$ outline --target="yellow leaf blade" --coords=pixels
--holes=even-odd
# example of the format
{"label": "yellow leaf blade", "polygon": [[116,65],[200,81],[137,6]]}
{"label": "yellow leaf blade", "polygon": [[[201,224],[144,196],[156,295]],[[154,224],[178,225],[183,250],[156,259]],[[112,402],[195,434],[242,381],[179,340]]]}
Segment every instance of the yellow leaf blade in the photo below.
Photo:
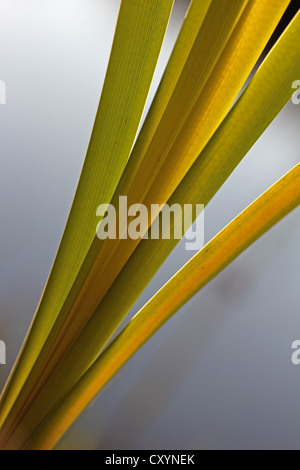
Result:
{"label": "yellow leaf blade", "polygon": [[76,418],[113,376],[154,333],[187,301],[261,236],[300,204],[300,164],[299,164],[264,194],[233,221],[209,243],[164,286],[129,323],[76,385],[67,397],[38,430],[35,435],[24,448],[37,449],[49,449],[53,447]]}
{"label": "yellow leaf blade", "polygon": [[113,46],[99,106],[85,162],[69,218],[55,262],[29,334],[1,400],[1,408],[0,427],[27,377],[50,331],[80,268],[95,235],[95,223],[94,218],[95,208],[101,203],[110,201],[130,154],[136,135],[171,12],[173,0],[150,0],[146,2],[134,2],[130,0],[122,0]]}
{"label": "yellow leaf blade", "polygon": [[[100,348],[100,344],[96,342],[97,338],[95,338],[94,339],[95,335],[95,330],[93,330],[94,322],[91,322],[90,326],[89,324],[89,331],[93,333],[94,335],[93,337],[92,335],[93,340],[91,341],[91,337],[89,337],[86,334],[84,339],[85,340],[81,341],[82,346],[87,338],[92,344],[92,349],[93,347],[95,352],[91,353],[91,349],[87,352],[91,355],[89,357],[85,356],[87,357],[87,361],[90,361],[92,357],[95,357],[93,355],[98,353]],[[112,332],[115,327],[117,322],[120,320],[120,316],[115,318],[114,317],[114,322],[110,323],[108,322],[109,318],[105,319],[101,326],[103,326],[108,329],[106,329],[106,334],[108,330],[109,331]],[[271,109],[270,114],[267,114],[266,121],[270,121],[271,117],[275,117],[274,115],[275,109]],[[216,188],[218,185],[218,179],[216,180],[217,182],[213,184],[212,185],[211,178],[208,180],[208,184],[210,184],[210,192],[212,187]],[[244,142],[244,148],[248,145],[247,141],[249,140],[251,141],[252,137],[250,139],[248,134],[246,132],[246,139]],[[281,106],[282,102],[281,100],[283,96],[280,96],[280,98],[278,101],[279,104],[276,104],[277,108],[276,109],[280,109],[279,103]],[[105,311],[104,305],[108,305],[105,302],[101,307],[102,312]],[[84,371],[86,367],[88,363],[88,362],[84,365],[82,366],[82,371]],[[281,81],[279,88],[284,86],[282,82]],[[253,116],[251,116],[251,122],[253,125]],[[147,275],[149,279],[149,273],[151,270],[145,274]],[[261,132],[261,127],[258,126],[259,132]],[[286,98],[287,93],[285,93],[283,98]],[[194,192],[195,190],[195,186],[192,186],[193,190]],[[213,168],[208,165],[208,168],[212,169]],[[208,192],[205,197],[208,197],[209,191]],[[235,135],[236,134],[232,133],[234,139]],[[232,165],[232,160],[230,160],[230,164]],[[162,257],[160,257],[160,261],[158,262],[161,262]],[[65,378],[65,374],[61,375]],[[146,277],[143,277],[143,283],[145,278]],[[35,415],[40,417],[40,414]],[[237,112],[235,116],[239,114]],[[109,299],[112,299],[111,295]],[[243,133],[244,131],[246,129],[243,129]],[[190,194],[187,195],[190,197]],[[189,176],[192,174],[191,172]],[[193,196],[194,198],[194,194],[193,192]],[[141,283],[139,283],[140,287]],[[113,304],[114,306],[115,308],[115,304]],[[175,192],[178,194],[180,193]],[[44,407],[43,405],[42,410]],[[240,155],[239,152],[238,155]],[[73,373],[72,370],[71,373]],[[244,102],[245,104],[245,99]],[[231,123],[232,125],[232,120]],[[220,138],[220,133],[219,136]],[[201,157],[203,156],[202,154]],[[124,313],[124,308],[123,311]],[[49,394],[48,397],[49,399]]]}
{"label": "yellow leaf blade", "polygon": [[[147,152],[147,141],[155,128],[155,142],[147,156],[148,163],[156,153],[156,144],[160,143],[160,150],[164,152],[165,145],[161,140],[162,132],[166,142],[170,140],[166,132],[174,132],[175,127],[179,129],[208,80],[215,65],[226,45],[249,0],[226,0],[220,5],[218,0],[206,3],[201,0],[194,0],[165,75],[152,111],[150,111],[150,119],[146,121],[147,132],[142,134],[143,148],[139,155]],[[25,370],[23,352],[22,379],[18,383],[24,384],[23,376],[29,378],[19,396],[19,403],[26,400],[30,404],[34,399],[33,393],[38,393],[37,382],[40,386],[52,373],[62,356],[66,353],[97,306],[108,288],[118,273],[119,266],[122,265],[123,256],[117,252],[115,262],[109,263],[110,252],[115,250],[108,241],[105,249],[101,251],[94,266],[94,251],[98,251],[99,240],[95,240],[95,246],[89,252],[84,266],[76,280],[72,277],[74,286],[70,292],[71,282],[66,287],[60,275],[55,282],[60,281],[60,290],[71,294],[66,297],[57,321],[51,331],[45,346],[41,350],[40,346],[45,337],[43,333],[48,327],[47,319],[49,312],[57,314],[59,295],[57,300],[57,288],[47,290],[44,296],[31,332],[31,340],[27,346],[27,355],[36,357],[37,352],[41,352],[32,372],[28,372],[29,366],[33,365],[31,360]],[[96,200],[89,193],[86,197],[92,210],[82,206],[78,213],[84,212],[93,217],[97,206]],[[81,244],[81,238],[73,227],[68,243],[67,251],[71,254],[74,247],[70,242],[74,233]],[[135,177],[135,194],[143,169]],[[107,112],[107,97],[111,92],[101,98]],[[131,167],[130,162],[124,180],[128,174],[131,181]],[[120,133],[116,124],[113,128],[113,135]],[[107,140],[106,144],[115,148],[115,140],[111,143]],[[11,401],[16,398],[16,393],[10,393]],[[182,92],[186,87],[189,92],[186,97]],[[80,256],[76,261],[82,264],[83,260]],[[108,124],[105,122],[105,132],[108,133]],[[99,122],[99,133],[104,119]],[[94,168],[90,163],[89,168],[92,174]],[[123,21],[125,26],[127,19],[124,14]],[[182,55],[185,43],[188,47]],[[165,112],[160,121],[161,113],[165,108]],[[79,263],[74,272],[78,274]],[[149,169],[143,180],[147,179]],[[161,108],[157,108],[157,103],[161,104]],[[115,101],[120,102],[119,95]],[[80,222],[86,224],[86,219]],[[106,169],[110,174],[111,168]],[[135,88],[132,83],[130,89]],[[121,254],[125,251],[121,247]],[[94,220],[94,233],[96,225]],[[84,239],[82,243],[86,246]]]}

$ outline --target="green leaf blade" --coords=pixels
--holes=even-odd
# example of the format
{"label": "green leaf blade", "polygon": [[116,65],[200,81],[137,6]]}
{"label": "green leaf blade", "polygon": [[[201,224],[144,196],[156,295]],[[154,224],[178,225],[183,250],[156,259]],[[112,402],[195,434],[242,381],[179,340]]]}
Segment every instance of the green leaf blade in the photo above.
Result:
{"label": "green leaf blade", "polygon": [[30,331],[6,389],[2,396],[0,427],[27,377],[50,331],[81,266],[95,235],[95,211],[98,204],[110,202],[112,196],[129,157],[138,129],[172,8],[173,0],[139,2],[131,0],[122,0],[115,36],[108,68],[94,127],[79,184],[65,231],[53,268]]}
{"label": "green leaf blade", "polygon": [[183,267],[146,305],[131,321],[109,346],[71,391],[69,395],[41,426],[25,447],[31,449],[52,449],[63,434],[88,404],[126,362],[178,309],[227,266],[260,237],[294,209],[300,205],[300,164],[299,164],[265,193],[234,220]]}

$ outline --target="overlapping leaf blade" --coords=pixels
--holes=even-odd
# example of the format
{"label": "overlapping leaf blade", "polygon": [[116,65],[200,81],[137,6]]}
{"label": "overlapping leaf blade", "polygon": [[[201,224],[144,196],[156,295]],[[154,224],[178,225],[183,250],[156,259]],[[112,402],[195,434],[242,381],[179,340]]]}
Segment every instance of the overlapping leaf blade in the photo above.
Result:
{"label": "overlapping leaf blade", "polygon": [[233,221],[209,243],[170,280],[142,309],[107,348],[100,357],[76,385],[62,403],[37,431],[30,441],[26,444],[25,448],[40,449],[48,449],[53,447],[68,428],[88,404],[126,362],[178,309],[262,235],[290,212],[300,205],[300,164],[299,164],[264,194]]}
{"label": "overlapping leaf blade", "polygon": [[[166,142],[170,139],[165,131],[178,133],[185,115],[187,116],[194,103],[204,87],[216,63],[227,43],[246,5],[249,0],[226,0],[220,8],[220,3],[214,0],[208,9],[209,4],[204,5],[202,1],[195,0],[191,7],[189,14],[165,75],[154,106],[154,111],[150,112],[150,118],[146,122],[146,137],[144,130],[142,148],[138,150],[143,154],[147,153],[147,140],[153,132],[153,118],[156,126],[154,149],[148,155],[148,162],[152,160],[158,142],[160,146],[160,154],[166,145],[160,140],[163,133]],[[109,280],[111,284],[118,273],[118,264],[117,262],[113,274],[109,277],[109,270],[114,264],[108,265],[109,252],[112,250],[108,242],[108,249],[102,251],[96,265],[92,270],[91,265],[99,248],[96,239],[95,248],[91,250],[70,294],[65,303],[63,309],[45,347],[27,381],[27,385],[20,395],[19,400],[20,405],[26,398],[28,402],[28,391],[38,392],[37,382],[41,385],[43,381],[47,379],[74,340],[80,333],[81,329],[98,304],[107,289],[104,284]],[[139,183],[140,172],[134,180],[136,189]],[[183,45],[187,43],[187,51],[182,55]],[[187,85],[189,79],[188,93],[182,94]],[[125,182],[128,174],[131,179],[131,172],[127,172],[123,181]],[[80,288],[82,277],[84,281],[84,289]],[[161,119],[161,111],[165,106],[166,110]],[[157,107],[157,101],[162,103],[162,107]],[[42,370],[45,378],[40,376]],[[99,265],[101,278],[99,279]],[[196,32],[191,31],[192,26]],[[145,160],[138,157],[141,162]],[[97,205],[95,204],[93,214]],[[31,401],[35,400],[33,395]]]}
{"label": "overlapping leaf blade", "polygon": [[[168,203],[182,202],[195,204],[202,201],[207,204],[232,171],[290,98],[292,94],[291,84],[300,69],[300,47],[296,40],[300,31],[300,15],[298,15],[263,64],[248,87],[197,161],[188,173]],[[103,337],[105,331],[107,339],[111,336],[140,293],[179,240],[143,240],[109,291],[66,358],[59,366],[41,394],[35,401],[25,421],[27,431],[33,423],[33,415],[38,419],[49,407],[53,391],[58,389],[63,398],[63,389],[70,389],[98,355],[105,343]],[[76,362],[76,369],[71,366]]]}
{"label": "overlapping leaf blade", "polygon": [[[275,48],[245,93],[208,144],[207,143],[222,121],[281,16],[288,2],[256,0],[252,2],[231,2],[232,9],[236,8],[236,24],[234,21],[217,48],[215,63],[211,57],[202,84],[198,83],[198,91],[190,98],[185,109],[175,106],[176,89],[183,89],[182,77],[187,78],[188,57],[196,57],[194,49],[197,35],[186,36],[188,54],[180,59],[179,51],[184,49],[184,37],[182,33],[170,62],[174,71],[176,67],[176,53],[180,72],[172,82],[171,75],[166,74],[115,195],[129,194],[132,202],[143,202],[149,205],[155,202],[166,202],[171,195],[169,203],[207,203],[291,96],[290,84],[299,70],[299,48],[295,40],[299,35],[299,16]],[[75,282],[67,288],[71,293],[64,304],[50,337],[50,341],[37,362],[35,374],[28,377],[39,379],[42,368],[50,366],[45,375],[45,388],[36,389],[37,381],[28,382],[28,390],[34,387],[36,394],[27,395],[28,402],[24,401],[27,392],[20,396],[13,408],[9,428],[18,430],[9,445],[15,442],[25,443],[40,421],[65,395],[95,359],[130,307],[176,244],[176,240],[154,240],[142,241],[136,249],[137,243],[101,244],[94,240]],[[217,18],[213,9],[214,1],[204,10],[203,3],[194,0],[190,12],[198,10],[204,25],[211,12],[211,19]],[[67,346],[57,350],[56,358],[52,355],[77,318]],[[77,337],[78,341],[64,362],[59,363]],[[178,112],[176,126],[171,119],[174,109]],[[227,92],[223,103],[220,91],[223,85]],[[269,73],[275,82],[270,89]],[[80,336],[83,327],[93,313],[92,317]],[[55,371],[48,385],[46,380]],[[87,303],[88,296],[92,291],[91,301]],[[23,423],[18,427],[17,416]],[[247,105],[251,111],[246,118]],[[71,367],[76,360],[76,369]],[[152,200],[155,195],[159,200]],[[254,34],[255,41],[251,44]]]}
{"label": "overlapping leaf blade", "polygon": [[95,234],[95,207],[101,203],[110,201],[127,162],[136,136],[172,8],[173,0],[141,2],[122,0],[114,41],[105,81],[90,143],[74,201],[62,241],[49,279],[28,337],[8,386],[2,397],[0,426],[25,381],[56,319],[88,251]]}

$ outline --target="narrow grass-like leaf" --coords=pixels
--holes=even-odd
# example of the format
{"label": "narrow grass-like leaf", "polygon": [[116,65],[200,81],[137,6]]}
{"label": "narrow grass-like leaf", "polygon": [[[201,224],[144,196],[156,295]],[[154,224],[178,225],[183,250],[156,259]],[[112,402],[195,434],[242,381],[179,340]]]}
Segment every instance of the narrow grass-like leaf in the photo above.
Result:
{"label": "narrow grass-like leaf", "polygon": [[[167,203],[170,205],[178,203],[194,204],[201,203],[206,206],[261,135],[291,98],[293,91],[291,87],[295,76],[300,75],[300,46],[297,40],[300,34],[300,13],[293,22],[268,56],[258,71],[250,84],[172,196]],[[85,338],[81,336],[82,346],[90,334],[90,340],[94,331],[107,331],[107,337],[111,336],[119,323],[132,306],[151,279],[177,244],[178,240],[158,240],[142,240],[99,307],[97,313],[91,321],[85,331]],[[95,356],[100,350],[100,337],[95,337],[94,348]],[[91,349],[86,352],[88,357],[93,349],[92,340],[89,344]],[[109,308],[110,319],[106,321],[105,316]],[[111,321],[115,317],[115,324]]]}
{"label": "narrow grass-like leaf", "polygon": [[127,361],[179,308],[268,230],[300,204],[300,164],[299,164],[243,212],[210,242],[169,281],[144,307],[129,323],[82,378],[63,402],[38,429],[35,436],[23,447],[33,449],[49,449],[53,447],[72,423],[88,404]]}
{"label": "narrow grass-like leaf", "polygon": [[[282,10],[278,8],[278,2],[260,2],[252,2],[244,13],[228,43],[227,47],[209,78],[209,82],[204,89],[202,98],[186,121],[184,132],[180,132],[185,114],[176,115],[179,95],[185,97],[187,102],[195,92],[186,87],[186,79],[180,82],[179,90],[171,100],[166,111],[150,144],[142,131],[113,200],[115,206],[118,206],[118,196],[126,194],[128,198],[128,204],[142,202],[149,206],[154,203],[164,204],[196,157],[226,114],[268,40],[284,9],[281,2]],[[129,239],[125,241],[108,240],[104,243],[95,241],[74,286],[73,294],[68,299],[64,307],[64,316],[70,316],[64,330],[60,321],[52,335],[56,338],[59,330],[67,343],[66,334],[74,335],[77,320],[77,332],[82,328],[83,321],[91,315],[127,261],[139,242]],[[178,137],[169,152],[165,152],[171,139],[170,132],[174,135],[177,131]],[[223,86],[227,91],[225,99],[218,91]],[[193,68],[189,64],[188,73],[183,73],[184,77],[193,73]],[[207,18],[208,26],[216,17],[215,13],[212,17]],[[150,181],[154,181],[152,187],[147,189]],[[224,14],[216,18],[222,22]],[[167,127],[169,121],[173,121],[173,126]],[[72,317],[72,328],[68,327]],[[175,180],[170,177],[176,172]],[[199,48],[199,56],[201,59],[201,48]],[[264,23],[265,28],[258,27]],[[164,159],[166,159],[163,167],[161,166]],[[161,167],[160,175],[156,174]],[[211,7],[210,12],[216,13]],[[274,13],[276,5],[276,15],[269,13]],[[57,349],[57,358],[60,353]],[[206,26],[206,30],[212,30]],[[174,122],[174,114],[177,118]]]}
{"label": "narrow grass-like leaf", "polygon": [[[184,198],[184,202],[204,202],[208,201],[288,100],[292,94],[291,85],[300,68],[299,46],[296,40],[299,35],[299,14],[266,60],[247,89],[233,109],[199,159],[189,172],[172,199],[173,203],[179,195]],[[22,426],[28,431],[32,423],[33,415],[38,419],[45,412],[54,392],[66,382],[72,384],[78,371],[84,372],[92,358],[97,356],[101,348],[101,340],[98,334],[102,334],[103,328],[111,334],[126,311],[129,304],[150,279],[166,255],[176,242],[164,240],[143,241],[103,301],[96,316],[92,318],[80,339],[67,359],[58,369],[42,394],[37,399]],[[71,366],[76,362],[76,370]],[[105,315],[108,310],[111,318]],[[199,195],[203,195],[203,199],[199,199]],[[102,316],[101,311],[104,315],[104,321]],[[144,258],[139,255],[143,253]],[[159,248],[156,252],[155,247]]]}
{"label": "narrow grass-like leaf", "polygon": [[[128,204],[143,203],[150,209],[151,204],[163,205],[173,193],[182,179],[203,149],[226,115],[238,93],[259,57],[288,3],[264,1],[259,0],[248,4],[207,82],[187,117],[185,113],[175,114],[182,110],[178,102],[181,95],[188,102],[191,92],[184,79],[177,97],[175,92],[165,113],[154,136],[145,153],[142,134],[135,147],[115,195],[113,202],[117,207],[119,195],[127,194]],[[125,264],[140,241],[129,240],[116,242],[108,240],[105,247],[101,245],[101,250],[93,266],[88,266],[85,271],[89,271],[84,290],[90,292],[89,299],[90,311],[92,312]],[[86,312],[89,307],[86,301],[82,307]],[[195,73],[196,68],[191,68],[188,75]],[[208,16],[207,20],[210,25],[212,21]],[[181,204],[186,200],[183,196]],[[96,288],[101,284],[101,290]],[[219,92],[226,89],[226,93]],[[216,18],[215,13],[211,18]]]}
{"label": "narrow grass-like leaf", "polygon": [[101,203],[110,201],[118,183],[131,152],[138,128],[171,12],[173,0],[151,0],[144,2],[122,0],[109,64],[94,127],[79,184],[65,231],[53,268],[28,337],[4,394],[2,395],[0,425],[3,421],[26,379],[44,343],[73,283],[95,235],[95,223],[94,218],[95,208]]}
{"label": "narrow grass-like leaf", "polygon": [[[148,163],[155,164],[158,158],[162,161],[173,135],[178,133],[185,120],[208,80],[215,65],[223,51],[237,23],[249,0],[226,0],[220,4],[217,0],[213,0],[209,9],[210,2],[204,7],[202,1],[196,0],[192,5],[188,16],[167,70],[149,119],[146,123],[138,153],[140,160],[140,155],[146,154]],[[84,269],[75,284],[72,292],[64,306],[63,313],[58,320],[36,365],[34,371],[27,382],[28,386],[20,396],[20,403],[27,394],[27,388],[37,391],[36,383],[42,384],[51,373],[53,369],[72,343],[98,304],[112,282],[118,273],[120,263],[116,263],[113,273],[109,275],[108,265],[110,249],[110,243],[106,243],[107,248],[102,250],[95,266],[91,269],[90,265],[94,258],[94,250],[90,253]],[[44,297],[37,319],[41,322],[44,318],[43,307],[48,311],[56,311],[56,307]],[[153,124],[156,129],[154,141],[152,138],[150,153],[147,144],[149,137],[153,132]],[[135,194],[138,186],[140,174],[145,173],[141,167],[139,174],[135,175]],[[90,213],[94,216],[97,203],[93,198],[94,208],[89,200]],[[82,277],[89,291],[88,296],[85,289],[79,288]],[[31,337],[34,331],[39,332],[39,322],[35,321]],[[130,167],[125,176],[124,181],[133,174]],[[63,289],[69,291],[69,286],[62,285]],[[28,352],[30,344],[35,344],[33,338],[27,347]],[[146,178],[152,171],[148,167]],[[182,54],[185,44],[187,44],[186,52]],[[165,112],[161,119],[161,112],[165,108]],[[95,275],[99,270],[101,277]],[[161,101],[163,106],[156,107]],[[253,64],[249,64],[249,73]],[[178,63],[178,71],[174,73]],[[112,148],[116,148],[114,140]],[[101,291],[97,288],[101,283]],[[179,172],[180,178],[184,175]],[[40,376],[41,369],[44,375]],[[108,202],[103,200],[98,202]],[[87,206],[85,212],[89,210]]]}

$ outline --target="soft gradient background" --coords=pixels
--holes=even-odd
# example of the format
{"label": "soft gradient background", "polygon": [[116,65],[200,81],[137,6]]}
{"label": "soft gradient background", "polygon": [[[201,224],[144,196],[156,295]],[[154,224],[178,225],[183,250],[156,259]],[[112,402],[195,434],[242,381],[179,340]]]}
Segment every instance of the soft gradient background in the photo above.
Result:
{"label": "soft gradient background", "polygon": [[[299,280],[300,211],[296,210],[242,256],[189,303],[131,360],[75,424],[59,445],[59,449],[282,449],[299,449],[300,397],[300,368],[291,364],[291,343],[300,337]],[[7,366],[0,366],[0,383],[2,387],[24,338],[50,270],[64,227],[85,155],[102,87],[120,1],[116,0],[0,0],[0,79],[7,83],[7,104],[0,108],[0,337],[7,345]],[[289,103],[247,156],[206,210],[206,241],[300,160],[299,130],[300,108]],[[181,242],[149,286],[131,313],[135,313],[151,296],[191,255]],[[149,106],[184,17],[188,1],[177,0],[149,98]]]}

